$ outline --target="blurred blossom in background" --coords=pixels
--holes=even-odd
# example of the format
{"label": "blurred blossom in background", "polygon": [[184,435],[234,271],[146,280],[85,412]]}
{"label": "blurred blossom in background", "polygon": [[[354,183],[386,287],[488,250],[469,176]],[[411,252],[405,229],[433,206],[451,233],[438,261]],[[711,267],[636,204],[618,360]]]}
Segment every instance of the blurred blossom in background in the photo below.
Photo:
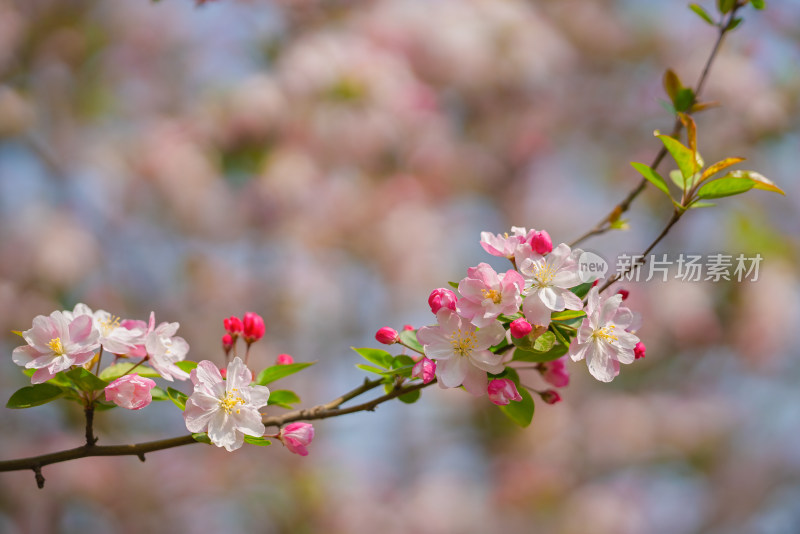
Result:
{"label": "blurred blossom in background", "polygon": [[[193,358],[222,362],[222,318],[252,310],[264,315],[268,332],[250,361],[258,371],[284,352],[319,365],[286,381],[310,405],[329,400],[363,380],[350,346],[371,346],[378,327],[432,324],[426,296],[482,260],[506,269],[478,246],[479,231],[503,232],[513,225],[548,229],[555,242],[571,241],[597,222],[638,181],[628,161],[650,161],[659,147],[651,132],[672,123],[662,105],[661,75],[668,66],[693,84],[716,35],[681,3],[653,0],[548,0],[216,1],[197,8],[188,0],[105,2],[97,0],[0,0],[0,348],[7,357],[0,378],[3,399],[27,381],[10,360],[16,330],[28,329],[34,316],[83,302],[125,317],[179,321]],[[788,0],[745,12],[745,24],[728,37],[704,94],[724,106],[698,115],[701,150],[707,162],[738,154],[788,192],[786,197],[755,192],[688,215],[657,250],[671,254],[760,253],[764,258],[757,283],[628,282],[630,306],[643,312],[647,354],[609,384],[599,384],[571,361],[572,382],[557,406],[540,403],[531,428],[519,432],[487,401],[455,391],[426,390],[420,402],[320,422],[308,458],[295,457],[280,447],[245,447],[234,455],[201,444],[150,454],[144,464],[130,457],[85,459],[47,467],[45,490],[37,490],[30,472],[0,473],[0,532],[374,533],[531,532],[614,534],[788,534],[800,531],[800,355],[795,334],[800,315],[798,268],[800,135],[800,0]],[[21,411],[2,410],[2,459],[79,446],[83,416],[75,406],[54,404]],[[139,412],[99,414],[100,441],[107,444],[168,437],[185,432],[181,413],[163,402]],[[598,237],[583,246],[608,258],[640,251],[655,236],[672,209],[660,194],[648,189],[629,212],[631,230]]]}

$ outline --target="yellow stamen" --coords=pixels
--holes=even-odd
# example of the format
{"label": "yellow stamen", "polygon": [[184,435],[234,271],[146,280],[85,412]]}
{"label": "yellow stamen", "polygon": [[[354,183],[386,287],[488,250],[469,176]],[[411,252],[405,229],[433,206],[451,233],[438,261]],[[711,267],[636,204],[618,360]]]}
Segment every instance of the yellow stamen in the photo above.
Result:
{"label": "yellow stamen", "polygon": [[461,356],[469,356],[476,347],[477,345],[477,338],[474,331],[463,332],[461,329],[457,329],[450,337],[454,352],[455,353]]}
{"label": "yellow stamen", "polygon": [[234,388],[229,392],[228,391],[224,399],[220,399],[219,404],[226,414],[230,414],[235,411],[236,415],[240,413],[240,409],[235,407],[240,404],[244,406],[245,401],[242,397],[238,395],[238,388]]}
{"label": "yellow stamen", "polygon": [[498,291],[493,289],[491,290],[481,289],[481,293],[483,294],[484,299],[491,299],[494,304],[500,304],[502,300],[502,295]]}
{"label": "yellow stamen", "polygon": [[103,331],[103,335],[106,336],[110,335],[112,331],[116,328],[120,326],[120,318],[112,315],[107,320],[98,322]]}
{"label": "yellow stamen", "polygon": [[534,264],[533,267],[533,271],[534,285],[541,288],[548,287],[557,273],[557,269],[554,269],[552,265],[545,263],[541,266]]}
{"label": "yellow stamen", "polygon": [[50,340],[47,345],[57,356],[62,356],[65,352],[62,342],[59,337],[57,337]]}
{"label": "yellow stamen", "polygon": [[615,325],[610,325],[597,330],[592,333],[592,337],[596,339],[601,339],[613,344],[613,342],[618,341],[618,336],[614,335]]}

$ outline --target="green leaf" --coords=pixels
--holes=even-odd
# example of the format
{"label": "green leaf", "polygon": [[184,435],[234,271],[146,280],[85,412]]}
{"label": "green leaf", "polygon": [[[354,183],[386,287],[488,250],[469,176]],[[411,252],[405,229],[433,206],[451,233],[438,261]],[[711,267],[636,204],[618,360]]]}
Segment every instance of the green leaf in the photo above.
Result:
{"label": "green leaf", "polygon": [[275,390],[270,392],[270,395],[268,401],[268,405],[276,405],[284,408],[291,409],[293,404],[301,402],[301,400],[297,394],[289,390]]}
{"label": "green leaf", "polygon": [[702,7],[695,3],[689,4],[689,8],[709,24],[716,27],[716,24],[706,10]]}
{"label": "green leaf", "polygon": [[762,10],[766,8],[766,4],[765,0],[751,0],[751,3],[755,9],[760,10]]}
{"label": "green leaf", "polygon": [[635,169],[646,179],[664,193],[671,198],[671,195],[667,185],[663,177],[653,169],[646,164],[635,162],[631,162],[631,166]]}
{"label": "green leaf", "polygon": [[555,360],[565,355],[568,351],[568,347],[559,344],[553,346],[553,348],[546,352],[535,352],[517,348],[514,353],[513,357],[513,361],[519,361],[539,363],[551,361]]}
{"label": "green leaf", "polygon": [[424,354],[423,345],[417,340],[416,330],[404,330],[399,333],[401,343],[410,349],[420,353],[420,354]]}
{"label": "green leaf", "polygon": [[521,427],[525,427],[529,426],[532,420],[535,408],[534,401],[530,394],[525,388],[521,387],[517,383],[517,388],[522,399],[521,401],[512,401],[507,405],[503,406],[499,406],[500,410],[515,423]]}
{"label": "green leaf", "polygon": [[172,402],[179,408],[183,411],[185,411],[185,406],[188,396],[184,393],[175,389],[168,387],[167,391],[167,395]]}
{"label": "green leaf", "polygon": [[754,183],[753,188],[768,191],[775,192],[785,196],[785,192],[776,185],[773,182],[762,175],[754,171],[744,170],[738,170],[729,172],[725,177],[748,179]]}
{"label": "green leaf", "polygon": [[679,141],[667,135],[662,135],[657,133],[656,136],[661,140],[665,147],[670,153],[676,162],[681,172],[686,179],[693,176],[697,170],[696,166],[697,162],[693,152]]}
{"label": "green leaf", "polygon": [[418,389],[411,392],[397,397],[401,402],[408,404],[412,404],[416,402],[421,396],[421,390]]}
{"label": "green leaf", "polygon": [[694,103],[695,97],[694,91],[690,88],[683,88],[678,91],[674,104],[676,112],[680,112],[687,111],[692,105]]}
{"label": "green leaf", "polygon": [[[128,373],[136,364],[129,362],[122,362],[109,366],[102,370],[99,376],[100,379],[110,382]],[[160,376],[155,370],[146,366],[140,365],[133,371],[141,377],[155,378]]]}
{"label": "green leaf", "polygon": [[717,0],[717,4],[719,11],[723,14],[730,12],[733,8],[737,0]]}
{"label": "green leaf", "polygon": [[102,411],[106,411],[114,408],[117,406],[115,403],[107,401],[101,400],[97,400],[94,404],[94,408],[96,412]]}
{"label": "green leaf", "polygon": [[152,401],[162,401],[169,400],[169,397],[166,391],[159,387],[153,387],[151,390]]}
{"label": "green leaf", "polygon": [[593,284],[592,282],[586,282],[588,283],[581,284],[570,289],[570,291],[580,298],[584,298],[590,290]]}
{"label": "green leaf", "polygon": [[385,369],[390,369],[392,365],[393,357],[391,354],[384,350],[371,348],[360,348],[350,347],[356,352],[369,362]]}
{"label": "green leaf", "polygon": [[404,355],[399,355],[394,357],[391,365],[392,369],[399,369],[407,367],[413,367],[416,363],[410,356]]}
{"label": "green leaf", "polygon": [[386,370],[372,366],[364,364],[356,364],[356,367],[362,370],[369,372],[378,374],[384,376],[387,372]]}
{"label": "green leaf", "polygon": [[176,366],[184,372],[189,373],[197,367],[198,363],[193,361],[183,360],[185,361],[180,361],[175,363]]}
{"label": "green leaf", "polygon": [[212,444],[211,440],[210,439],[207,434],[208,433],[202,432],[204,433],[194,433],[193,432],[192,437],[195,441],[208,444]]}
{"label": "green leaf", "polygon": [[533,346],[533,350],[537,352],[546,352],[550,350],[553,346],[555,342],[555,335],[552,331],[547,331],[537,338],[534,342]]}
{"label": "green leaf", "polygon": [[719,198],[741,194],[746,192],[754,187],[754,182],[745,178],[736,178],[727,176],[709,182],[700,188],[697,193],[697,197],[703,199],[708,199]]}
{"label": "green leaf", "polygon": [[257,437],[248,435],[244,435],[244,442],[254,445],[261,446],[268,446],[272,442],[262,437]]}
{"label": "green leaf", "polygon": [[283,365],[277,365],[269,367],[261,371],[258,376],[255,383],[258,385],[265,385],[298,372],[312,365],[317,362],[308,362],[306,363],[295,363]]}
{"label": "green leaf", "polygon": [[48,403],[60,397],[64,394],[64,390],[57,386],[46,383],[42,383],[24,387],[12,394],[6,405],[7,408],[16,409],[28,408]]}
{"label": "green leaf", "polygon": [[697,201],[692,202],[689,206],[690,209],[699,208],[710,207],[714,207],[716,204],[708,202],[704,202],[696,200]]}
{"label": "green leaf", "polygon": [[99,378],[95,375],[82,367],[77,367],[63,374],[77,387],[83,391],[87,392],[91,392],[104,389],[109,383]]}
{"label": "green leaf", "polygon": [[677,74],[671,69],[667,69],[663,77],[663,84],[665,91],[673,104],[675,103],[679,91],[683,88],[683,84]]}
{"label": "green leaf", "polygon": [[452,288],[457,289],[458,289],[459,284],[460,283],[456,282],[449,281],[448,283]]}
{"label": "green leaf", "polygon": [[728,31],[731,31],[739,27],[744,21],[744,19],[740,17],[737,17],[732,20],[728,27]]}
{"label": "green leaf", "polygon": [[568,321],[585,316],[586,315],[585,311],[581,310],[565,310],[565,311],[554,313],[551,317],[551,321]]}
{"label": "green leaf", "polygon": [[701,183],[722,170],[745,160],[745,158],[735,157],[730,157],[713,164],[703,171],[698,183]]}

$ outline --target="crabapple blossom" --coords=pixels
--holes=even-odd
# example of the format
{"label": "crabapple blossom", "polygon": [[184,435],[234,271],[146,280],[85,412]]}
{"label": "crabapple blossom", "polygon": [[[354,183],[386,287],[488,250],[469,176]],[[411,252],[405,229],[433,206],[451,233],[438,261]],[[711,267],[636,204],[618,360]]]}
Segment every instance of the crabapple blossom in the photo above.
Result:
{"label": "crabapple blossom", "polygon": [[489,232],[481,232],[481,239],[480,243],[483,249],[491,255],[513,259],[518,246],[526,242],[528,238],[528,233],[524,227],[511,227],[512,234],[510,237],[508,233],[502,234],[493,234]]}
{"label": "crabapple blossom", "polygon": [[100,346],[99,333],[93,326],[92,316],[82,315],[71,319],[60,311],[54,311],[48,316],[40,315],[34,318],[32,327],[21,334],[27,344],[14,349],[12,355],[13,362],[28,369],[37,369],[30,379],[33,384],[43,383],[53,378],[57,373],[68,370],[75,365],[82,365],[92,360]]}
{"label": "crabapple blossom", "polygon": [[528,335],[533,329],[532,325],[523,318],[519,318],[511,322],[509,326],[509,330],[514,338],[522,338]]}
{"label": "crabapple blossom", "polygon": [[639,341],[638,337],[626,330],[634,319],[633,313],[627,308],[621,306],[622,296],[618,294],[608,297],[601,296],[596,286],[588,292],[587,315],[583,320],[575,338],[570,345],[569,352],[573,361],[579,361],[585,358],[590,372],[597,379],[604,382],[610,382],[619,372],[619,363],[629,364],[635,360],[634,349]]}
{"label": "crabapple blossom", "polygon": [[454,311],[456,310],[456,304],[458,300],[457,296],[452,290],[444,288],[438,288],[432,291],[428,299],[428,303],[433,313],[435,314],[443,307],[448,308]]}
{"label": "crabapple blossom", "polygon": [[276,365],[288,365],[294,363],[293,357],[291,355],[287,354],[279,354],[277,357],[276,361]]}
{"label": "crabapple blossom", "polygon": [[375,336],[376,340],[383,344],[390,345],[399,342],[399,334],[396,330],[389,327],[382,327],[377,331]]}
{"label": "crabapple blossom", "polygon": [[529,242],[532,249],[535,253],[542,255],[552,252],[553,248],[552,240],[548,232],[544,230],[536,232],[532,232]]}
{"label": "crabapple blossom", "polygon": [[551,313],[567,309],[574,310],[582,310],[582,300],[569,290],[581,283],[578,271],[578,264],[575,258],[582,252],[579,250],[571,251],[569,246],[562,243],[546,256],[534,253],[518,255],[518,260],[523,259],[519,264],[519,269],[526,281],[526,297],[523,303],[523,312],[527,320],[535,326],[545,326],[549,324]]}
{"label": "crabapple blossom", "polygon": [[142,331],[136,328],[130,329],[122,326],[120,318],[112,315],[108,312],[104,310],[97,310],[93,312],[86,304],[80,303],[75,306],[72,312],[67,311],[63,312],[66,317],[71,320],[82,315],[86,315],[92,318],[93,326],[99,333],[98,339],[104,350],[116,354],[122,355],[127,354],[135,348],[137,340],[141,335]]}
{"label": "crabapple blossom", "polygon": [[180,323],[160,323],[156,328],[154,313],[151,311],[147,331],[144,337],[144,343],[149,359],[150,365],[166,380],[171,381],[175,378],[182,380],[189,378],[189,374],[179,368],[174,364],[185,359],[189,349],[188,343],[181,337],[175,336]]}
{"label": "crabapple blossom", "polygon": [[512,401],[521,401],[522,398],[518,391],[514,382],[509,379],[494,379],[489,382],[487,390],[488,396],[491,402],[499,406],[508,405]]}
{"label": "crabapple blossom", "polygon": [[307,456],[308,452],[306,446],[310,444],[314,437],[314,430],[313,425],[303,422],[294,422],[282,427],[278,435],[278,439],[283,443],[290,452],[303,456]]}
{"label": "crabapple blossom", "polygon": [[434,379],[436,371],[436,363],[424,356],[416,362],[412,369],[411,377],[419,378],[426,384]]}
{"label": "crabapple blossom", "polygon": [[262,338],[265,332],[265,326],[263,318],[259,315],[253,312],[245,312],[242,322],[243,329],[242,330],[242,335],[248,344],[252,344]]}
{"label": "crabapple blossom", "polygon": [[462,296],[457,303],[456,308],[460,316],[470,320],[476,327],[482,327],[492,323],[501,314],[512,314],[517,312],[522,302],[521,293],[526,281],[514,270],[509,270],[503,274],[499,274],[486,263],[481,263],[477,266],[469,268],[467,277],[461,280],[458,289]]}
{"label": "crabapple blossom", "polygon": [[438,325],[419,328],[417,338],[422,345],[426,356],[436,362],[436,375],[442,388],[451,388],[463,385],[467,391],[476,396],[485,395],[487,386],[487,372],[500,373],[503,369],[503,354],[493,354],[488,348],[498,343],[505,337],[505,330],[499,321],[495,321],[484,327],[479,329],[455,312],[447,308],[441,308],[437,314]]}
{"label": "crabapple blossom", "polygon": [[134,373],[120,377],[115,380],[105,387],[105,399],[116,404],[121,407],[132,410],[138,410],[143,408],[150,404],[152,400],[152,395],[151,390],[157,384],[152,380]]}
{"label": "crabapple blossom", "polygon": [[555,360],[539,364],[539,369],[542,374],[544,380],[555,387],[564,387],[568,385],[570,377],[566,367],[564,358],[560,358]]}
{"label": "crabapple blossom", "polygon": [[200,432],[207,431],[209,438],[214,445],[232,451],[241,447],[245,435],[258,437],[263,436],[265,429],[258,410],[267,404],[270,392],[266,386],[252,385],[252,373],[238,356],[227,367],[225,380],[218,369],[211,361],[202,360],[189,376],[195,388],[186,402],[184,414],[187,429],[192,432]]}

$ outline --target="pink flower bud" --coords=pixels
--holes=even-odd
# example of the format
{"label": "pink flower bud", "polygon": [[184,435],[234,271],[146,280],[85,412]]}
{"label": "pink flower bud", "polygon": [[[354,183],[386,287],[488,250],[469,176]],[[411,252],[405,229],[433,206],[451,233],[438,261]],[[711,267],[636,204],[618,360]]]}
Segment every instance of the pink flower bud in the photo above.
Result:
{"label": "pink flower bud", "polygon": [[436,363],[428,358],[424,356],[413,366],[411,376],[422,379],[423,383],[427,384],[433,380],[435,376],[436,367]]}
{"label": "pink flower bud", "polygon": [[242,322],[243,330],[242,328],[243,337],[248,344],[255,342],[262,338],[265,332],[265,326],[263,318],[259,315],[253,312],[245,312]]}
{"label": "pink flower bud", "polygon": [[403,326],[403,330],[406,331],[410,331],[414,330],[413,326],[408,324],[407,324]]}
{"label": "pink flower bud", "polygon": [[375,336],[376,340],[383,344],[389,345],[397,343],[399,340],[399,333],[395,330],[389,327],[383,327],[377,331]]}
{"label": "pink flower bud", "polygon": [[532,325],[527,321],[523,317],[515,320],[510,323],[510,327],[511,335],[515,338],[522,338],[528,335],[533,329]]}
{"label": "pink flower bud", "polygon": [[453,291],[445,288],[439,288],[432,291],[429,297],[428,302],[432,312],[435,314],[442,308],[448,308],[454,311],[456,310],[457,295]]}
{"label": "pink flower bud", "polygon": [[629,296],[629,291],[625,289],[621,289],[616,293],[622,296],[622,300],[625,301]]}
{"label": "pink flower bud", "polygon": [[222,377],[222,378],[226,379],[227,375],[227,369],[226,367],[222,367],[219,369]]}
{"label": "pink flower bud", "polygon": [[570,377],[569,373],[566,369],[565,360],[563,358],[540,364],[539,368],[545,381],[556,387],[566,387],[569,383]]}
{"label": "pink flower bud", "polygon": [[286,365],[294,363],[293,357],[291,355],[287,354],[279,354],[276,360],[276,365]]}
{"label": "pink flower bud", "polygon": [[548,389],[540,393],[541,398],[545,403],[550,404],[556,404],[562,400],[558,392],[552,389]]}
{"label": "pink flower bud", "polygon": [[595,279],[597,280],[593,280],[595,281],[593,282],[591,287],[596,287],[598,284],[600,280],[601,279]]}
{"label": "pink flower bud", "polygon": [[223,349],[227,357],[234,345],[234,339],[230,334],[226,334],[222,336],[222,343]]}
{"label": "pink flower bud", "polygon": [[291,452],[303,456],[307,456],[308,452],[306,446],[310,444],[314,437],[314,429],[312,424],[301,422],[294,422],[282,427],[279,433],[278,438]]}
{"label": "pink flower bud", "polygon": [[232,336],[236,336],[243,331],[243,325],[241,320],[238,317],[232,316],[231,317],[224,319],[223,322],[225,330]]}
{"label": "pink flower bud", "polygon": [[115,380],[105,387],[105,399],[114,403],[123,408],[134,410],[138,410],[150,404],[152,400],[151,389],[157,384],[152,380],[138,375],[134,374],[125,375]]}
{"label": "pink flower bud", "polygon": [[646,347],[644,343],[642,342],[638,342],[634,348],[634,352],[635,358],[636,359],[644,358],[646,354]]}
{"label": "pink flower bud", "polygon": [[552,241],[547,231],[543,230],[534,233],[530,240],[530,244],[533,251],[542,255],[550,253],[553,249]]}
{"label": "pink flower bud", "polygon": [[518,391],[514,382],[509,379],[495,379],[490,381],[487,390],[490,401],[497,405],[508,405],[512,401],[521,401],[522,398]]}

